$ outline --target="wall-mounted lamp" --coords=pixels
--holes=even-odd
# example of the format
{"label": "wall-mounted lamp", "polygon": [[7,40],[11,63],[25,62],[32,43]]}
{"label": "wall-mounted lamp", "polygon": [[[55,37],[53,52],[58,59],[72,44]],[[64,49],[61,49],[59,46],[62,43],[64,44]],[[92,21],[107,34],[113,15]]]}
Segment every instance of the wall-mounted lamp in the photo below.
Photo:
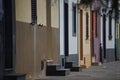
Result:
{"label": "wall-mounted lamp", "polygon": [[46,26],[42,24],[38,24],[39,27],[46,27]]}
{"label": "wall-mounted lamp", "polygon": [[32,22],[29,24],[32,25],[32,26],[36,24]]}

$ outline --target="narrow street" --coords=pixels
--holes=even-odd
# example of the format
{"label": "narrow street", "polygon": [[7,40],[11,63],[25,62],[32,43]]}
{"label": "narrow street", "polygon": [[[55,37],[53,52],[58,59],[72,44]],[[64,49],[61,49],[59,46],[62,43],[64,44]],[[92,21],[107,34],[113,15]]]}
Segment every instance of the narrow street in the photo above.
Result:
{"label": "narrow street", "polygon": [[80,72],[72,72],[70,75],[62,77],[57,77],[59,76],[53,77],[48,77],[41,79],[36,79],[39,80],[120,80],[120,61],[117,62],[105,63],[103,65],[99,66],[93,66],[87,69],[84,69]]}

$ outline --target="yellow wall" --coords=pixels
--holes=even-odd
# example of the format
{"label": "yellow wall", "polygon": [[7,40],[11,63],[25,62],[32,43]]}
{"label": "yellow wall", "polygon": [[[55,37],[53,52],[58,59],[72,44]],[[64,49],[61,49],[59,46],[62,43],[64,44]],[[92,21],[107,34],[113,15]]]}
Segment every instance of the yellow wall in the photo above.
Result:
{"label": "yellow wall", "polygon": [[[51,24],[52,26],[50,30],[51,35],[48,40],[48,35],[49,31],[47,27],[43,27],[37,26],[37,53],[36,58],[34,59],[34,34],[33,25],[29,24],[31,23],[31,4],[31,0],[16,0],[16,72],[19,73],[23,73],[27,74],[26,76],[26,80],[33,80],[34,74],[34,60],[35,60],[36,60],[36,76],[34,76],[38,78],[44,76],[45,76],[45,67],[44,70],[41,70],[41,61],[46,59],[46,57],[48,54],[47,47],[48,49],[48,42],[50,38],[52,42],[51,45],[52,48],[50,48],[52,52],[52,58],[55,63],[58,63],[59,53],[59,38],[58,21],[58,5],[57,1],[56,4],[52,6],[51,11],[52,14],[51,15],[52,21],[51,19],[52,24]],[[38,20],[38,24],[42,24],[46,26],[46,0],[37,0],[37,6],[38,13],[37,11]]]}
{"label": "yellow wall", "polygon": [[46,26],[46,0],[37,0],[37,15],[38,19],[37,17],[37,22],[38,24],[42,24]]}
{"label": "yellow wall", "polygon": [[26,24],[16,23],[16,72],[21,73],[27,73],[26,79],[27,78],[29,80],[31,80],[33,76],[34,59],[33,55],[34,56],[33,41],[33,27],[29,25]]}
{"label": "yellow wall", "polygon": [[[37,15],[38,19],[37,22],[38,24],[42,24],[46,26],[46,0],[37,0],[37,9],[38,7],[37,11]],[[58,28],[58,16],[59,18],[58,13],[58,0],[55,0],[52,6],[51,7],[51,27]]]}
{"label": "yellow wall", "polygon": [[52,22],[51,26],[55,28],[58,28],[58,16],[59,18],[58,13],[58,0],[53,0],[55,1],[51,8],[51,24]]}
{"label": "yellow wall", "polygon": [[[91,27],[90,27],[90,8],[85,8],[85,7],[82,7],[82,6],[80,7],[83,10],[83,58],[85,58],[86,65],[85,63],[86,67],[88,67],[91,66],[91,50],[90,50],[90,29]],[[86,12],[88,12],[89,15],[89,39],[88,40],[86,40]],[[80,63],[80,65],[84,65],[84,60],[79,60]],[[80,15],[78,17],[79,17],[79,19],[78,19],[79,23],[80,23]],[[80,48],[79,48],[79,55],[80,55]],[[80,42],[80,39],[82,39],[79,37],[79,40],[78,41]],[[80,26],[80,24],[78,24]],[[79,45],[81,44],[79,43]],[[80,30],[80,29],[79,30]],[[79,31],[80,32],[80,31]],[[79,35],[80,36],[80,35]],[[80,46],[79,46],[80,47]],[[80,59],[80,58],[79,58]]]}
{"label": "yellow wall", "polygon": [[21,21],[29,23],[31,23],[31,0],[15,0],[16,16],[16,20],[19,21]]}

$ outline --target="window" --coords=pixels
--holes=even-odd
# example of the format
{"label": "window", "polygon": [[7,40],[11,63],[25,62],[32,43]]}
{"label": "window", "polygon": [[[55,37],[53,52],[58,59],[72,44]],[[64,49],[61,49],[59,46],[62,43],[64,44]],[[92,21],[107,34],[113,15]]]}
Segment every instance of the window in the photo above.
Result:
{"label": "window", "polygon": [[108,37],[110,41],[112,38],[112,18],[110,13],[109,15],[109,36]]}
{"label": "window", "polygon": [[35,24],[37,21],[37,1],[35,0],[31,0],[31,12],[32,20],[32,24]]}
{"label": "window", "polygon": [[72,28],[73,32],[72,30],[73,36],[76,36],[76,6],[77,5],[73,4],[73,16],[72,14],[73,18],[73,30]]}
{"label": "window", "polygon": [[98,32],[97,28],[98,30],[97,25],[97,11],[95,14],[95,37],[99,36],[98,35],[98,33],[96,32]]}
{"label": "window", "polygon": [[80,60],[83,60],[83,10],[80,10],[80,34],[81,38],[80,41],[81,39],[80,44]]}
{"label": "window", "polygon": [[87,11],[86,13],[86,40],[88,40],[89,36],[89,20],[88,22],[89,16]]}

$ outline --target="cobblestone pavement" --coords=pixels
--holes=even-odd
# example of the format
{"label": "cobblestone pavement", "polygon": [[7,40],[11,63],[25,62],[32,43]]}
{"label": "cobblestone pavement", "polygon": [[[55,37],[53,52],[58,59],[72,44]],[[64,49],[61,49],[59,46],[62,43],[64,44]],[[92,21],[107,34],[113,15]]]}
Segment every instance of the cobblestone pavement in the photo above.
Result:
{"label": "cobblestone pavement", "polygon": [[59,77],[58,76],[50,77],[46,77],[42,79],[37,79],[40,80],[120,80],[120,61],[116,61],[118,62],[103,63],[105,64],[98,66],[93,66],[87,69],[84,69],[80,72],[71,72],[70,75],[62,77],[63,76]]}

